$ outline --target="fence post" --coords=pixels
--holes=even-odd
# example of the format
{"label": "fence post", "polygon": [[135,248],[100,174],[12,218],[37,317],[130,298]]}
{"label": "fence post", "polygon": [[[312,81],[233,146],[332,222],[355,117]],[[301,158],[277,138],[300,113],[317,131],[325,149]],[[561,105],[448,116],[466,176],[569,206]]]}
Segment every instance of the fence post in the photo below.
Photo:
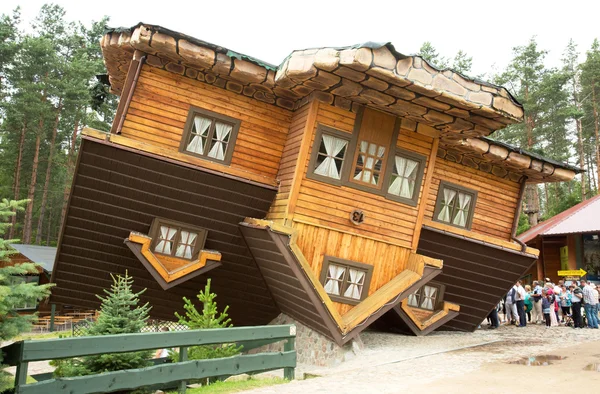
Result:
{"label": "fence post", "polygon": [[[295,376],[295,368],[293,367],[288,367],[284,368],[284,378],[288,380],[294,380]],[[284,351],[293,351],[295,348],[295,337],[290,337],[292,338],[288,338],[284,345]]]}
{"label": "fence post", "polygon": [[28,370],[28,362],[19,362],[17,365],[16,371],[15,382],[16,392],[20,392],[18,387],[26,385]]}
{"label": "fence post", "polygon": [[[188,359],[187,352],[188,348],[183,346],[181,348],[180,346],[179,357],[179,362],[187,361]],[[179,394],[185,394],[186,392],[186,388],[187,384],[185,380],[179,383]]]}
{"label": "fence post", "polygon": [[54,332],[55,324],[54,326],[55,320],[56,305],[55,304],[51,304],[51,308],[50,325],[49,330],[50,332]]}

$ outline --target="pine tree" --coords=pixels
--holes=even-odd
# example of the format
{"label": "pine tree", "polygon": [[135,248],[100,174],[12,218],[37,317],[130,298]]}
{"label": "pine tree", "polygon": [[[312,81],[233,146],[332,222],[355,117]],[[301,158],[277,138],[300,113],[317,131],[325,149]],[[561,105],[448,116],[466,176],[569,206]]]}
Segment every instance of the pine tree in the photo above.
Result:
{"label": "pine tree", "polygon": [[[125,276],[118,275],[112,276],[113,282],[110,290],[104,290],[106,297],[96,295],[102,302],[97,322],[85,333],[90,336],[137,333],[146,325],[151,307],[147,303],[141,306],[139,298],[145,291],[145,289],[137,293],[132,291],[133,279],[126,272]],[[53,374],[58,377],[77,376],[129,369],[142,368],[150,365],[149,359],[152,355],[152,351],[141,351],[139,352],[103,354],[99,355],[89,356],[79,359],[57,360],[50,363],[58,369]]]}
{"label": "pine tree", "polygon": [[[192,329],[202,329],[225,328],[232,327],[231,320],[228,316],[227,311],[229,307],[227,306],[220,314],[215,299],[217,295],[210,292],[211,279],[208,279],[204,290],[199,293],[197,297],[203,306],[202,313],[198,312],[194,304],[188,299],[184,297],[184,302],[185,316],[180,315],[176,311],[175,316],[179,319],[179,323],[183,324]],[[188,350],[188,359],[204,359],[226,357],[232,356],[239,353],[243,347],[232,344],[224,344],[220,345],[210,345],[190,347]],[[176,352],[171,358],[176,359]]]}
{"label": "pine tree", "polygon": [[[31,323],[37,319],[37,315],[19,315],[13,306],[40,300],[49,296],[51,284],[41,286],[34,283],[26,283],[18,279],[23,275],[32,274],[38,274],[38,267],[31,263],[12,266],[0,266],[0,341],[6,341],[31,328]],[[8,248],[10,243],[19,242],[17,240],[2,239],[2,235],[10,225],[7,220],[16,213],[14,211],[23,210],[27,200],[18,201],[3,199],[0,203],[0,263],[9,261],[9,255],[16,253]],[[0,374],[0,392],[12,386],[13,380]],[[0,365],[2,361],[2,355],[0,351]]]}

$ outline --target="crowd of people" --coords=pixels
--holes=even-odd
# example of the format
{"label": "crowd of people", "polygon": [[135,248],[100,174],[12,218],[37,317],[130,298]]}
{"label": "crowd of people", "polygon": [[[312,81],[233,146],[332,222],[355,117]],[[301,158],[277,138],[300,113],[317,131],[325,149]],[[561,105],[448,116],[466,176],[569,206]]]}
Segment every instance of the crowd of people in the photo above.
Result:
{"label": "crowd of people", "polygon": [[[598,312],[599,293],[594,283],[585,280],[571,281],[567,286],[563,280],[559,280],[557,284],[551,282],[548,277],[543,281],[535,281],[530,285],[523,286],[520,280],[512,287],[495,308],[488,316],[488,328],[493,329],[498,328],[501,323],[508,325],[514,325],[518,327],[525,327],[529,324],[543,324],[548,328],[563,325],[579,329],[585,328],[598,329],[599,325]],[[502,321],[499,320],[502,314]]]}

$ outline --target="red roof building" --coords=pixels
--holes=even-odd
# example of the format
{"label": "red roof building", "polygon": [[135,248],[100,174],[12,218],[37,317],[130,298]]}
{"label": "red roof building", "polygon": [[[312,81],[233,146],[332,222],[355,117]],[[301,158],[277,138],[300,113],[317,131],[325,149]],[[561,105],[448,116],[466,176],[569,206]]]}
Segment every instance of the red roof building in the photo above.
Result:
{"label": "red roof building", "polygon": [[577,270],[582,269],[586,271],[588,279],[599,280],[600,274],[600,194],[575,206],[533,227],[519,236],[519,239],[527,244],[540,250],[540,256],[536,263],[525,276],[529,276],[541,279],[547,277],[555,281],[561,278],[558,274],[558,270]]}

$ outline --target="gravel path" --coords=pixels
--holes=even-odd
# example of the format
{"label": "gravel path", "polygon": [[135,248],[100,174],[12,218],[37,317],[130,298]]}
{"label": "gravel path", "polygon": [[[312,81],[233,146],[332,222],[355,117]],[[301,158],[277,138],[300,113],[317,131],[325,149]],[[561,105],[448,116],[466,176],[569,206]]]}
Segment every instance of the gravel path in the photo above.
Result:
{"label": "gravel path", "polygon": [[436,332],[424,337],[415,337],[378,333],[365,333],[361,335],[365,344],[366,349],[357,357],[334,368],[320,368],[299,366],[297,377],[306,372],[322,376],[312,379],[295,381],[288,384],[249,391],[247,393],[315,393],[335,391],[345,393],[398,393],[407,391],[420,392],[423,388],[423,384],[474,372],[491,363],[503,363],[520,358],[556,352],[564,348],[590,342],[600,348],[600,330],[582,329],[574,329],[567,327],[555,327],[548,329],[542,326],[531,325],[525,328],[505,326],[495,330],[480,329],[473,333]]}

